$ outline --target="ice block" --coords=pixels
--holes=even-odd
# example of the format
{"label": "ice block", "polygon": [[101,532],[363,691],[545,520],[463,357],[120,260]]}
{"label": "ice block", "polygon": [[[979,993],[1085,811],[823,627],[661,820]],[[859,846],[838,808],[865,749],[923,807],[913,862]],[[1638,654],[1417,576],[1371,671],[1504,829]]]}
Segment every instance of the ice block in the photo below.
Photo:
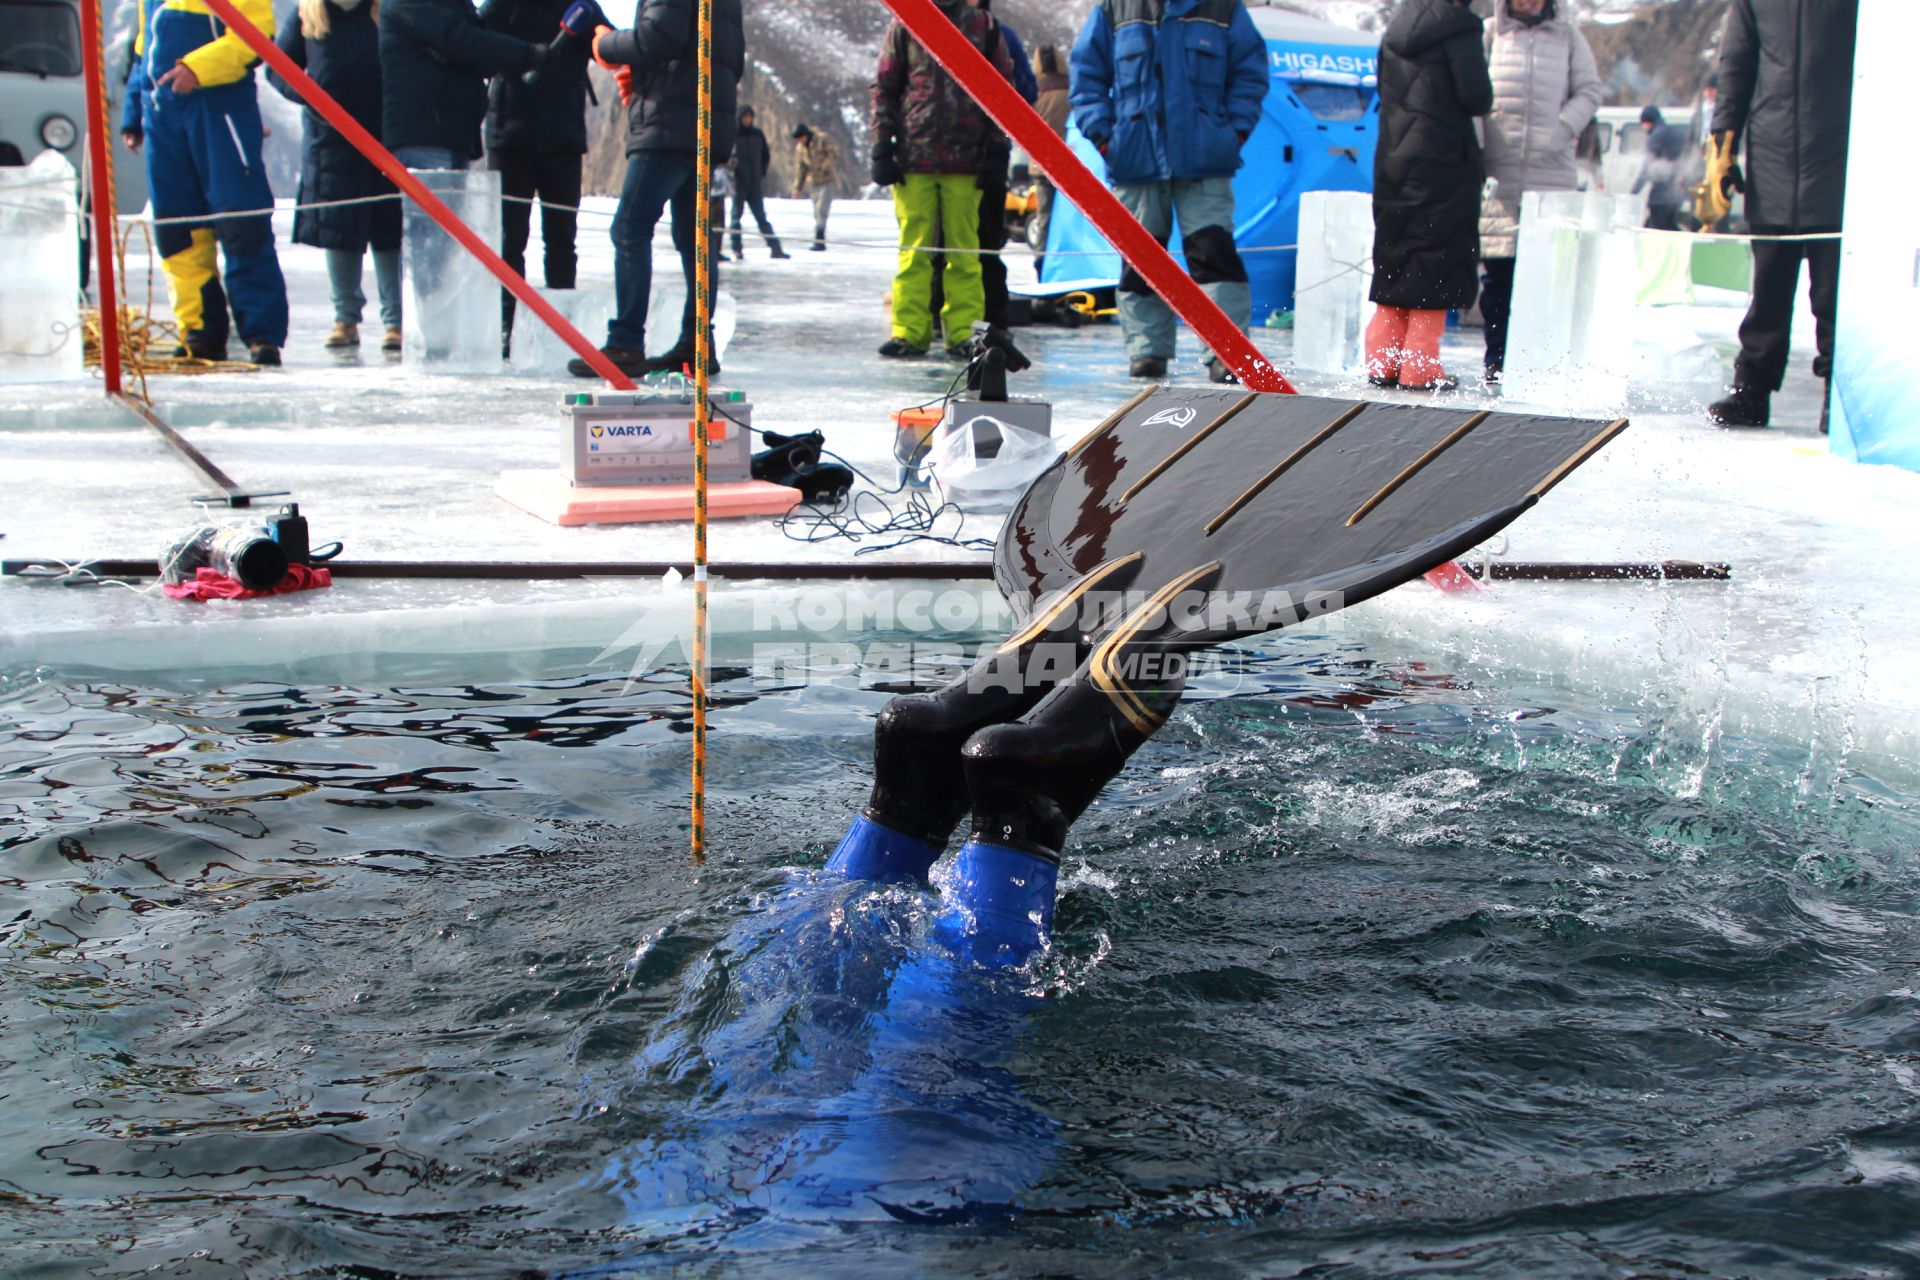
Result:
{"label": "ice block", "polygon": [[1307,192],[1301,199],[1294,327],[1295,364],[1304,370],[1341,375],[1357,374],[1364,369],[1363,331],[1367,318],[1367,293],[1372,271],[1373,221],[1370,194],[1363,192],[1327,192]]}
{"label": "ice block", "polygon": [[1640,278],[1636,232],[1644,217],[1644,197],[1590,192],[1530,192],[1523,195],[1504,381],[1507,394],[1537,404],[1573,412],[1617,411],[1625,405],[1635,365],[1634,344],[1635,303]]}
{"label": "ice block", "polygon": [[[492,274],[422,210],[408,201],[405,212],[404,245],[406,283],[404,360],[408,366],[447,372],[497,372],[502,366],[501,286]],[[489,245],[498,246],[501,237],[500,174],[483,169],[415,171],[415,176]]]}
{"label": "ice block", "polygon": [[79,267],[81,247],[77,173],[62,154],[49,148],[24,167],[0,167],[0,244],[6,245],[4,304],[0,306],[0,382],[39,382],[82,378],[84,371]]}
{"label": "ice block", "polygon": [[[517,307],[511,342],[511,360],[516,372],[560,372],[577,353],[528,307]],[[613,309],[612,289],[542,289],[539,293],[594,345],[599,346],[604,340],[608,319]]]}

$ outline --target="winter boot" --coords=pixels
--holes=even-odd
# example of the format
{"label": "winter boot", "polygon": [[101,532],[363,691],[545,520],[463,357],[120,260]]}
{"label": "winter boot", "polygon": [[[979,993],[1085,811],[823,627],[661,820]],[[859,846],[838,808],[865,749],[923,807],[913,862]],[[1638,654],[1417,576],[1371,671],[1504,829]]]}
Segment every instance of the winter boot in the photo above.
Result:
{"label": "winter boot", "polygon": [[1168,364],[1166,357],[1147,356],[1131,360],[1129,364],[1129,376],[1134,378],[1151,379],[1158,379],[1166,376]]}
{"label": "winter boot", "polygon": [[1822,411],[1819,424],[1819,430],[1824,437],[1829,434],[1830,420],[1830,412],[1832,393],[1830,378],[1826,383],[1823,395]]}
{"label": "winter boot", "polygon": [[[649,363],[643,350],[610,346],[601,348],[601,353],[619,370],[630,377],[643,376],[648,370]],[[601,375],[586,360],[576,357],[568,362],[568,371],[576,377],[587,378],[596,378]]]}
{"label": "winter boot", "polygon": [[730,238],[730,243],[732,255],[735,260],[744,260],[743,237],[739,231],[732,231]]}
{"label": "winter boot", "polygon": [[383,353],[397,354],[403,351],[403,335],[401,329],[396,326],[387,328],[381,342],[381,349]]}
{"label": "winter boot", "polygon": [[[661,372],[677,373],[691,368],[695,357],[694,344],[691,338],[683,337],[667,351],[646,361],[645,373]],[[707,375],[712,378],[720,372],[720,365],[710,333],[708,342]]]}
{"label": "winter boot", "polygon": [[224,340],[215,341],[199,330],[185,334],[182,342],[174,347],[170,354],[177,359],[195,359],[223,363],[228,357],[227,345]]}
{"label": "winter boot", "polygon": [[1710,405],[1707,410],[1708,420],[1721,427],[1766,427],[1770,420],[1770,391],[1759,386],[1736,384],[1727,397]]}
{"label": "winter boot", "polygon": [[903,338],[895,336],[889,339],[879,347],[878,354],[883,357],[897,359],[918,357],[925,354],[924,349],[914,347]]}
{"label": "winter boot", "polygon": [[252,364],[263,367],[279,367],[282,363],[280,347],[270,342],[249,343],[249,359]]}
{"label": "winter boot", "polygon": [[777,238],[769,239],[770,255],[773,259],[790,259],[791,255],[785,251]]}
{"label": "winter boot", "polygon": [[817,223],[814,240],[810,247],[811,251],[826,251],[826,229],[824,223]]}
{"label": "winter boot", "polygon": [[361,343],[357,324],[345,322],[337,322],[324,340],[323,346],[328,349],[340,349],[357,348]]}

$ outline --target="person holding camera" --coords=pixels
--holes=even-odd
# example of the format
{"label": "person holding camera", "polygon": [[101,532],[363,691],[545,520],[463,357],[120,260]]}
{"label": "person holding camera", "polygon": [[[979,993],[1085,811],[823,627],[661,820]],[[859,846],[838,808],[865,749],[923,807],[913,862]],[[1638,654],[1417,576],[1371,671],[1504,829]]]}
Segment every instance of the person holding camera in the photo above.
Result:
{"label": "person holding camera", "polygon": [[[948,248],[942,278],[944,301],[940,317],[944,347],[951,356],[961,356],[985,307],[980,258],[980,174],[996,172],[1004,184],[1007,144],[980,106],[896,20],[887,31],[872,92],[870,176],[878,186],[893,188],[901,247],[892,290],[892,334],[878,352],[888,358],[924,355],[935,337],[930,298],[934,253]],[[1010,83],[1014,79],[1011,55],[991,14],[962,0],[934,0],[940,10]]]}
{"label": "person holding camera", "polygon": [[[497,75],[492,82],[483,133],[489,167],[502,175],[502,259],[524,277],[534,198],[540,202],[544,281],[549,289],[573,289],[577,274],[577,216],[587,142],[585,122],[591,33],[607,21],[595,2],[585,0],[486,0],[479,12],[482,25],[489,30],[530,42],[551,41],[552,56],[537,77]],[[503,290],[503,331],[511,332],[515,303]]]}
{"label": "person holding camera", "polygon": [[488,76],[543,71],[551,57],[547,43],[527,41],[484,27],[470,0],[383,0],[379,15],[379,58],[382,81],[382,141],[401,163],[413,169],[465,170],[481,153],[481,124],[487,112]]}

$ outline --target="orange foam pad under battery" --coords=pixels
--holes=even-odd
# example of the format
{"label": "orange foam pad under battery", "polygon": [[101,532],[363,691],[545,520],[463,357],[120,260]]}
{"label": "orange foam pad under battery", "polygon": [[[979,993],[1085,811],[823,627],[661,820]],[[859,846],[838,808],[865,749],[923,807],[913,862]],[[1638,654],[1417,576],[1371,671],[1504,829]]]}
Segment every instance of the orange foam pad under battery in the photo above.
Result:
{"label": "orange foam pad under battery", "polygon": [[[695,509],[695,489],[691,484],[667,485],[575,487],[559,469],[502,471],[495,490],[497,496],[530,514],[562,527],[692,520]],[[785,514],[801,501],[801,491],[760,480],[713,483],[708,490],[708,515],[713,518],[731,518]]]}

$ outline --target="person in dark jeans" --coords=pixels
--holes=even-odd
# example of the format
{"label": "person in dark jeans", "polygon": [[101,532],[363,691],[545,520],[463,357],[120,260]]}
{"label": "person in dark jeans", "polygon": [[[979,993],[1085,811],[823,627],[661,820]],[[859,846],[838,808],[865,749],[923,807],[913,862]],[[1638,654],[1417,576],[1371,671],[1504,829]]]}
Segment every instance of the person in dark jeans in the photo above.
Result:
{"label": "person in dark jeans", "polygon": [[764,202],[765,179],[770,167],[770,146],[763,131],[756,127],[754,110],[746,106],[739,112],[739,129],[731,165],[734,182],[729,223],[732,253],[736,259],[743,259],[742,210],[750,210],[761,235],[769,247],[771,257],[782,260],[791,257],[783,249],[766,213]]}
{"label": "person in dark jeans", "polygon": [[[695,190],[698,72],[695,4],[690,0],[644,0],[629,31],[599,30],[593,42],[593,57],[614,73],[628,111],[627,169],[611,234],[615,252],[615,314],[609,323],[604,356],[629,376],[680,368],[693,360],[695,340],[695,200],[706,195]],[[745,47],[740,0],[713,0],[711,154],[714,165],[726,163],[735,143],[738,83],[744,69]],[[680,256],[687,295],[677,344],[651,360],[645,355],[645,333],[652,280],[651,241],[662,212],[672,209],[673,242]],[[578,377],[599,376],[585,360],[575,359],[567,367]],[[709,372],[719,372],[709,343]]]}
{"label": "person in dark jeans", "polygon": [[[1840,240],[1768,240],[1766,236],[1836,234],[1842,226],[1858,0],[1731,0],[1722,44],[1718,99],[1711,127],[1713,142],[1703,193],[1717,222],[1732,190],[1744,190],[1753,243],[1753,288],[1729,395],[1708,407],[1709,420],[1726,427],[1761,427],[1769,424],[1771,394],[1782,387],[1789,358],[1792,319],[1801,263],[1808,267],[1816,330],[1815,376],[1829,380],[1834,356]],[[1735,144],[1745,138],[1745,174],[1733,163]]]}
{"label": "person in dark jeans", "polygon": [[[534,198],[540,201],[545,283],[549,289],[574,289],[577,275],[576,228],[587,139],[584,114],[590,90],[587,73],[591,45],[585,39],[556,40],[554,54],[532,85],[517,75],[494,76],[484,128],[489,167],[501,174],[502,199],[502,259],[524,277]],[[573,0],[486,0],[479,12],[483,27],[530,42],[553,40]],[[502,290],[503,342],[511,333],[515,311],[513,295]],[[586,29],[606,24],[595,5]]]}

